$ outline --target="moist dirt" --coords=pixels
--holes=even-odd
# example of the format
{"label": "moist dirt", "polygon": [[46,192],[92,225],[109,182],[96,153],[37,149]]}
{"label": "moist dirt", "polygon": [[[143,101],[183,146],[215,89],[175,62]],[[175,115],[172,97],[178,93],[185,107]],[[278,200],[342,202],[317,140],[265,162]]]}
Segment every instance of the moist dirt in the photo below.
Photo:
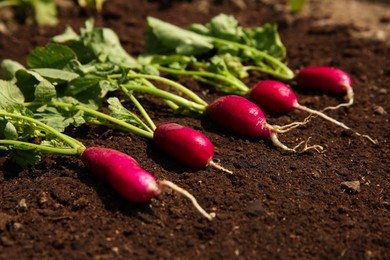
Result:
{"label": "moist dirt", "polygon": [[[355,105],[328,113],[359,132],[377,139],[379,144],[375,145],[318,118],[314,118],[308,125],[279,136],[289,147],[309,138],[311,144],[320,144],[327,150],[320,154],[314,151],[298,154],[285,153],[277,149],[267,140],[249,140],[231,135],[204,119],[175,116],[162,103],[142,95],[140,99],[156,123],[175,122],[197,129],[210,138],[216,149],[215,159],[226,168],[234,171],[234,175],[229,175],[210,168],[198,171],[190,170],[162,154],[151,142],[136,136],[98,126],[86,125],[79,128],[68,128],[66,133],[80,140],[87,146],[97,145],[113,148],[128,153],[157,178],[170,180],[191,192],[208,212],[216,212],[216,218],[210,222],[195,211],[188,200],[174,193],[166,193],[150,203],[139,205],[127,202],[106,185],[86,170],[79,159],[62,156],[44,156],[40,164],[23,170],[10,163],[2,154],[0,158],[0,259],[295,259],[382,259],[389,258],[390,238],[389,196],[390,164],[389,138],[390,88],[390,52],[387,29],[390,22],[389,5],[384,1],[373,2],[370,6],[380,6],[383,11],[376,19],[361,19],[362,24],[346,18],[362,15],[366,7],[338,22],[338,13],[329,11],[320,1],[312,1],[299,15],[290,15],[283,4],[273,5],[266,1],[181,1],[111,0],[106,2],[102,14],[83,10],[73,5],[65,5],[59,8],[59,26],[36,28],[24,20],[18,26],[3,18],[0,33],[0,59],[13,59],[25,64],[27,54],[36,47],[47,44],[53,36],[62,33],[68,24],[78,30],[90,16],[95,17],[96,25],[112,28],[119,36],[126,50],[135,56],[145,52],[144,36],[147,16],[154,16],[184,27],[194,22],[205,23],[220,12],[234,15],[243,26],[257,26],[267,22],[278,23],[282,40],[287,48],[287,63],[294,71],[309,65],[328,65],[338,67],[351,75],[355,92]],[[301,104],[318,109],[341,102],[343,98],[301,90],[291,81]],[[180,78],[180,82],[187,85],[209,102],[222,95],[188,78]],[[269,123],[281,125],[306,118],[305,112],[292,112],[285,116],[268,118]],[[245,81],[250,86],[267,77],[255,72]],[[380,37],[367,37],[367,31],[378,32]],[[368,1],[355,1],[365,6]]]}

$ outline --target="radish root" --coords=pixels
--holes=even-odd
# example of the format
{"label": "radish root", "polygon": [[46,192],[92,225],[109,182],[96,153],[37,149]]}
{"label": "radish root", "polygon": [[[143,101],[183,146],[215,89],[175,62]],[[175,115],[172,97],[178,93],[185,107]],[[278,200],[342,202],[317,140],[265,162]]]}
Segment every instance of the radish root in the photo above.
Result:
{"label": "radish root", "polygon": [[163,189],[166,187],[167,187],[179,193],[188,198],[199,212],[210,221],[214,218],[213,217],[212,215],[207,213],[198,203],[195,197],[186,190],[167,180],[164,180],[159,182],[159,186]]}
{"label": "radish root", "polygon": [[223,167],[219,164],[216,162],[212,160],[209,160],[211,161],[207,164],[217,169],[230,174],[233,174],[233,172]]}
{"label": "radish root", "polygon": [[296,108],[309,113],[319,116],[328,121],[347,130],[350,130],[354,132],[357,136],[366,138],[372,142],[374,144],[378,144],[378,142],[367,135],[363,135],[354,130],[347,126],[343,123],[338,121],[333,118],[328,116],[320,111],[314,110],[309,108],[305,106],[299,105],[301,104],[296,104],[295,106]]}
{"label": "radish root", "polygon": [[[318,145],[314,145],[308,146],[308,143],[311,138],[310,136],[306,141],[303,141],[301,142],[292,149],[296,152],[302,153],[309,150],[313,149],[319,153],[323,153],[324,152],[324,148],[322,146]],[[300,151],[298,151],[298,148],[303,144],[305,144],[302,150]]]}
{"label": "radish root", "polygon": [[303,121],[299,121],[293,122],[289,124],[281,126],[279,125],[270,125],[267,123],[266,122],[266,127],[271,130],[278,133],[285,133],[290,131],[291,130],[304,125],[311,121],[312,116],[310,113],[310,115],[306,117]]}
{"label": "radish root", "polygon": [[297,152],[294,149],[290,148],[282,143],[280,141],[277,136],[277,133],[273,132],[272,134],[271,132],[270,138],[273,143],[275,146],[280,148],[286,151],[293,152]]}
{"label": "radish root", "polygon": [[345,97],[345,99],[348,101],[345,103],[343,103],[336,106],[330,106],[325,108],[320,111],[323,112],[327,110],[333,110],[338,109],[342,107],[347,107],[351,106],[354,102],[354,92],[352,87],[348,85],[344,85],[344,86],[346,89],[347,93]]}

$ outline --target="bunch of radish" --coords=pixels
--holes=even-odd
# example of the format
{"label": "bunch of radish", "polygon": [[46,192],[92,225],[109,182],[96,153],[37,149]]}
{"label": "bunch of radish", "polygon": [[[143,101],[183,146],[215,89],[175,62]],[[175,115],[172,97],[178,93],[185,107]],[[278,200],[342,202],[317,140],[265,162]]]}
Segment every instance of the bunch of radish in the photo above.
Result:
{"label": "bunch of radish", "polygon": [[153,175],[141,168],[137,161],[130,156],[116,150],[99,147],[91,147],[84,150],[81,155],[82,160],[87,169],[111,185],[121,196],[130,201],[136,203],[143,203],[148,202],[153,198],[161,194],[165,188],[169,188],[185,196],[190,199],[197,210],[205,217],[211,221],[213,218],[213,214],[209,214],[200,206],[195,198],[187,191],[168,180],[156,181]]}
{"label": "bunch of radish", "polygon": [[[310,115],[302,122],[296,122],[283,126],[273,126],[266,124],[266,129],[273,131],[275,134],[264,133],[258,136],[270,138],[278,146],[286,150],[294,150],[282,145],[276,138],[276,132],[286,132],[298,126],[303,125],[309,122],[313,115],[318,116],[336,125],[348,130],[352,130],[357,135],[366,138],[375,144],[378,142],[367,135],[363,135],[352,129],[343,123],[323,113],[323,111],[351,106],[353,103],[353,96],[352,81],[349,75],[342,70],[326,66],[315,66],[302,69],[296,76],[296,82],[300,87],[313,90],[319,90],[326,93],[341,94],[345,94],[348,102],[333,106],[329,106],[320,111],[315,110],[299,104],[296,96],[293,90],[286,84],[280,81],[274,80],[265,80],[261,81],[252,88],[241,89],[235,88],[231,90],[222,89],[230,93],[236,91],[238,95],[247,96],[249,100],[256,104],[258,109],[246,108],[244,107],[253,107],[253,104],[250,105],[242,99],[235,98],[223,98],[211,103],[219,104],[208,107],[220,107],[219,103],[226,104],[233,102],[234,104],[223,106],[225,108],[217,110],[220,112],[207,113],[213,115],[213,119],[221,124],[227,129],[229,129],[229,123],[220,121],[225,121],[226,115],[221,117],[217,114],[229,113],[228,110],[232,110],[232,114],[237,113],[237,121],[230,119],[234,127],[242,128],[241,124],[235,123],[244,119],[240,117],[248,113],[241,110],[256,111],[260,108],[264,112],[271,115],[281,115],[296,109],[308,112]],[[229,130],[234,133],[236,132],[244,136],[253,137],[252,133],[248,135],[241,129]],[[261,112],[264,123],[266,119]],[[316,148],[321,149],[321,146],[313,146]],[[223,80],[220,76],[218,79]],[[233,112],[235,110],[241,112]],[[202,73],[203,76],[207,74]],[[203,110],[202,108],[197,110]]]}
{"label": "bunch of radish", "polygon": [[[224,39],[218,39],[223,37],[230,25],[226,20],[228,16],[221,15],[214,18],[206,25],[197,24],[186,30],[171,24],[152,17],[148,17],[148,26],[145,39],[149,55],[149,63],[157,69],[175,75],[183,75],[192,77],[196,80],[214,87],[228,94],[247,96],[263,110],[271,114],[281,114],[296,109],[304,110],[318,116],[346,129],[351,129],[344,124],[324,114],[323,111],[351,106],[354,101],[354,95],[351,77],[345,72],[337,68],[326,66],[315,66],[304,68],[296,75],[283,64],[275,63],[273,57],[259,55],[261,61],[269,59],[268,63],[275,65],[274,71],[265,65],[256,67],[250,65],[246,66],[242,63],[247,60],[240,56],[241,52],[231,52],[227,51],[219,53],[218,47],[232,45],[237,48],[253,53],[262,52],[261,44],[257,46],[242,46],[238,43],[229,42],[230,38]],[[247,70],[253,69],[258,70],[277,78],[288,81],[295,79],[300,87],[335,94],[345,94],[346,102],[335,106],[326,107],[320,112],[301,106],[297,101],[294,93],[275,81],[260,82],[254,89],[249,89],[239,78],[248,77]],[[199,35],[195,34],[200,32],[201,36],[207,35],[203,48],[196,49],[197,45],[189,40]],[[211,57],[206,62],[201,54],[207,54]],[[281,41],[274,43],[273,47],[280,47]],[[182,48],[188,42],[192,48]],[[240,29],[233,30],[231,27],[229,33],[235,32]],[[177,32],[172,35],[166,31],[172,31]],[[179,66],[174,62],[180,62],[184,63]],[[236,35],[231,39],[236,39],[240,37]],[[365,135],[371,141],[375,143],[373,139]],[[225,22],[225,27],[218,27]],[[212,47],[217,54],[211,52]],[[250,39],[255,42],[260,39]],[[179,38],[182,33],[184,39]],[[254,50],[245,49],[254,47]],[[356,132],[358,136],[363,136]],[[309,121],[308,117],[305,122]]]}
{"label": "bunch of radish", "polygon": [[[270,139],[276,147],[278,147],[285,151],[296,152],[303,142],[293,148],[287,146],[280,142],[278,138],[278,133],[284,133],[307,122],[297,122],[284,126],[272,125],[268,124],[262,111],[257,105],[241,96],[234,95],[230,95],[218,98],[209,104],[200,104],[177,95],[165,90],[141,86],[125,85],[122,86],[134,93],[142,93],[149,94],[174,103],[183,109],[187,109],[194,113],[204,115],[225,130],[233,134],[252,139],[259,139],[263,138]],[[302,151],[310,149],[323,149],[319,146],[306,147]]]}
{"label": "bunch of radish", "polygon": [[[300,104],[299,103],[293,90],[286,84],[282,82],[274,80],[263,80],[256,84],[251,90],[249,94],[249,99],[255,103],[267,113],[273,115],[280,115],[298,109],[320,117],[347,130],[351,130],[351,128],[320,111],[314,110]],[[353,91],[351,85],[351,80],[348,74],[338,69],[331,67],[319,66],[317,67],[310,67],[302,69],[297,75],[296,79],[299,86],[312,89],[320,90],[337,94],[340,93],[346,93],[349,101],[334,107],[328,107],[323,110],[336,109],[345,106],[350,106],[353,102]],[[371,138],[370,136],[361,134],[356,131],[352,130],[355,134],[366,138],[376,145],[377,141]]]}
{"label": "bunch of radish", "polygon": [[53,128],[29,116],[0,110],[0,119],[7,120],[9,125],[13,125],[15,119],[24,121],[24,129],[28,129],[28,125],[38,137],[47,137],[46,143],[37,144],[22,140],[4,139],[0,139],[0,147],[4,150],[12,151],[16,150],[29,151],[33,151],[28,154],[32,155],[35,153],[45,153],[69,155],[81,157],[82,161],[88,170],[100,178],[114,188],[121,196],[130,201],[136,203],[144,203],[161,194],[165,188],[170,188],[189,198],[200,213],[209,220],[213,218],[212,214],[206,213],[204,209],[200,207],[195,198],[187,191],[179,187],[170,181],[164,180],[157,182],[153,175],[141,168],[140,164],[133,158],[126,154],[116,150],[100,147],[91,147],[87,148],[77,140],[69,136],[59,132]]}
{"label": "bunch of radish", "polygon": [[[214,147],[211,141],[202,133],[189,127],[183,126],[176,123],[162,123],[156,127],[146,112],[138,102],[139,109],[143,111],[143,115],[148,119],[146,120],[150,123],[150,127],[146,127],[135,126],[129,123],[99,111],[90,109],[81,104],[75,105],[71,103],[68,103],[57,101],[46,103],[47,106],[72,108],[79,111],[83,111],[93,116],[107,126],[138,135],[145,138],[152,140],[156,146],[158,148],[172,158],[180,162],[184,165],[196,169],[203,169],[210,166],[227,173],[232,174],[230,170],[226,169],[214,161]],[[43,105],[38,102],[36,103],[33,102],[25,104],[31,107]],[[133,96],[133,101],[138,101],[134,98]],[[140,121],[142,119],[136,118]]]}

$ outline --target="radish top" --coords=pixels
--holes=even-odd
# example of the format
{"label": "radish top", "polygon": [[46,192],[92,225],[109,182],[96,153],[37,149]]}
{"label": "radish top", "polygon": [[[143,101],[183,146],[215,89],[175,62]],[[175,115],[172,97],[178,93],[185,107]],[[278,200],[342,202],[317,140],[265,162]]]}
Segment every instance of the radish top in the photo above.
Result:
{"label": "radish top", "polygon": [[180,161],[186,165],[198,169],[205,168],[210,162],[214,155],[214,147],[209,139],[201,133],[191,128],[174,123],[164,123],[157,127],[154,133],[154,143],[162,150],[172,157]]}
{"label": "radish top", "polygon": [[272,131],[265,127],[266,123],[266,119],[262,111],[257,105],[246,99],[240,96],[234,95],[228,95],[217,99],[206,107],[206,114],[219,125],[233,133],[251,138],[270,138]]}
{"label": "radish top", "polygon": [[325,66],[314,66],[301,69],[297,75],[296,78],[298,85],[304,88],[318,90],[323,91],[328,93],[343,94],[347,92],[347,88],[352,87],[352,80],[349,75],[345,72],[339,69],[333,67]]}
{"label": "radish top", "polygon": [[273,80],[265,80],[256,84],[256,86],[251,90],[249,95],[249,99],[261,108],[265,112],[269,114],[276,115],[280,115],[294,110],[298,102],[295,94],[291,88],[287,85],[279,81]]}

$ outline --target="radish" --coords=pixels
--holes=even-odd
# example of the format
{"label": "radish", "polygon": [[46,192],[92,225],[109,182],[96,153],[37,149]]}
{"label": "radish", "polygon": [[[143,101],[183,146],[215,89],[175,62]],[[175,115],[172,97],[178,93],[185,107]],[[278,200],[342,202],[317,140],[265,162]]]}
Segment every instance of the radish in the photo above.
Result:
{"label": "radish", "polygon": [[[305,106],[299,104],[296,96],[292,89],[287,85],[279,81],[273,80],[265,80],[256,84],[256,85],[251,91],[249,95],[249,99],[259,106],[263,110],[267,113],[274,115],[280,115],[291,111],[297,109],[308,112],[315,115],[319,116],[345,129],[351,129],[343,123],[336,120],[319,111],[311,109]],[[362,136],[368,138],[372,142],[376,144],[377,142],[368,136],[359,134],[358,132],[354,131],[356,135]]]}
{"label": "radish", "polygon": [[142,169],[135,159],[128,155],[116,150],[100,147],[91,147],[85,149],[81,156],[84,164],[89,170],[111,185],[119,194],[131,202],[140,203],[148,202],[153,198],[161,194],[164,189],[168,187],[176,191],[189,198],[200,213],[211,221],[213,216],[205,212],[203,208],[201,208],[194,197],[187,191],[179,187],[170,181],[164,180],[157,183],[154,177],[148,172]]}
{"label": "radish", "polygon": [[[296,149],[299,145],[292,149],[281,143],[277,136],[277,132],[281,133],[287,131],[277,126],[270,125],[266,122],[266,118],[261,110],[257,105],[246,99],[240,96],[234,95],[228,95],[217,99],[206,107],[206,114],[215,122],[232,133],[251,138],[266,138],[271,140],[274,145],[287,151],[296,151]],[[312,147],[305,147],[304,151],[312,148],[316,149],[320,147],[318,146]],[[294,128],[294,126],[289,128]]]}
{"label": "radish", "polygon": [[[25,115],[19,114],[20,105],[13,107],[9,106],[7,109],[16,111],[11,113],[0,109],[0,120],[5,121],[11,130],[18,128],[20,136],[16,135],[10,135],[10,139],[0,139],[0,147],[5,151],[10,151],[9,158],[23,167],[35,164],[39,162],[42,153],[67,155],[80,157],[82,161],[88,170],[112,186],[121,196],[130,201],[136,203],[140,203],[149,202],[152,198],[161,194],[165,188],[170,188],[189,198],[198,211],[204,216],[210,220],[214,217],[210,214],[206,213],[197,202],[193,195],[170,181],[164,180],[157,183],[154,177],[149,173],[141,168],[140,164],[132,157],[124,153],[112,149],[100,147],[91,147],[87,148],[79,141],[33,118],[33,113],[30,111],[24,111]],[[24,140],[26,135],[33,137],[38,137],[43,143],[32,143]],[[19,127],[20,122],[23,122],[23,128]],[[19,152],[12,152],[17,149]]]}
{"label": "radish", "polygon": [[336,109],[342,107],[347,107],[352,105],[354,101],[354,94],[352,86],[352,80],[350,76],[345,72],[339,69],[333,67],[327,66],[312,66],[301,69],[296,76],[296,80],[298,85],[303,88],[317,90],[333,94],[346,94],[347,102],[333,107],[328,107],[323,110]]}
{"label": "radish", "polygon": [[174,123],[165,123],[158,126],[155,130],[153,139],[156,145],[167,154],[186,165],[196,169],[201,169],[206,167],[209,165],[232,174],[232,172],[223,168],[212,160],[214,156],[214,149],[213,145],[208,138],[201,133],[191,128]]}
{"label": "radish", "polygon": [[[212,160],[214,156],[214,147],[210,140],[200,132],[188,127],[173,123],[166,123],[162,124],[158,127],[155,126],[152,120],[133,95],[131,96],[133,101],[136,105],[141,113],[150,126],[142,125],[134,125],[128,122],[119,119],[99,111],[91,109],[81,104],[68,103],[59,101],[46,102],[46,105],[57,107],[64,107],[69,109],[73,109],[77,111],[82,111],[97,118],[102,124],[141,136],[145,138],[153,140],[157,147],[173,158],[185,165],[197,169],[202,169],[211,166],[219,170],[232,174],[232,172],[224,168]],[[108,98],[109,110],[114,112],[124,108],[116,98]],[[32,102],[23,104],[26,106],[41,106],[42,104],[38,102]],[[143,122],[134,114],[127,110],[134,118],[138,122]],[[116,100],[118,102],[112,102]]]}

